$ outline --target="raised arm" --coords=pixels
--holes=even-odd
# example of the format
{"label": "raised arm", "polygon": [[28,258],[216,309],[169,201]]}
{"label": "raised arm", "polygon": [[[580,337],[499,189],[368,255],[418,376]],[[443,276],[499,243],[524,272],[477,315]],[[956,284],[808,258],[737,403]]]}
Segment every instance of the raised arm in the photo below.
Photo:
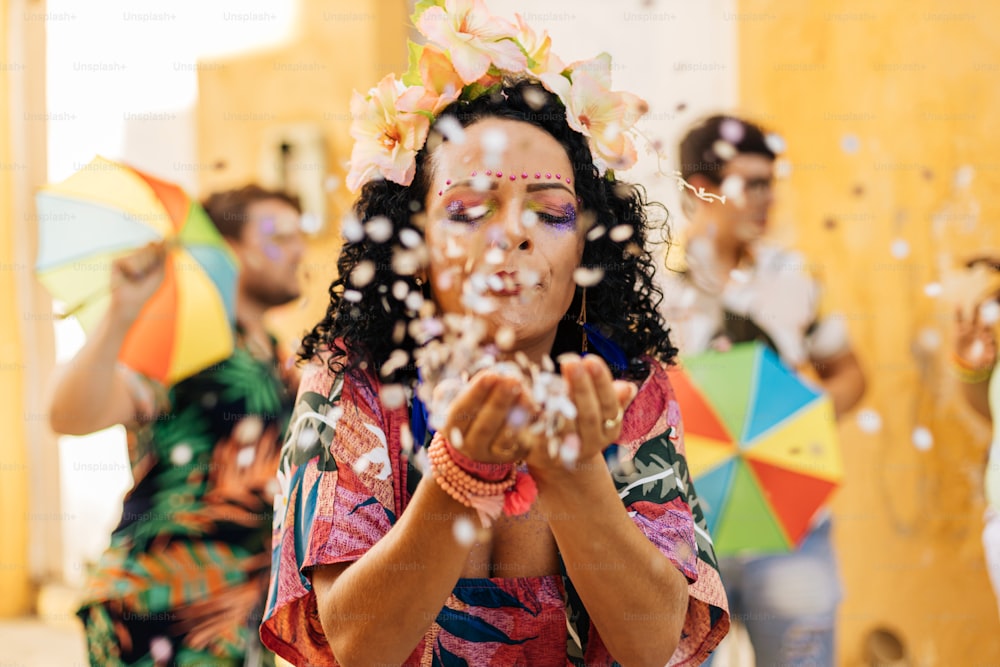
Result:
{"label": "raised arm", "polygon": [[130,424],[142,419],[155,417],[151,392],[147,387],[133,386],[135,381],[116,361],[127,332],[146,302],[159,287],[164,277],[164,249],[162,244],[152,244],[136,252],[113,262],[111,274],[111,302],[107,312],[76,356],[65,366],[57,370],[53,379],[48,408],[50,426],[55,432],[76,435],[83,435],[117,424]]}
{"label": "raised arm", "polygon": [[978,306],[970,317],[965,317],[960,309],[956,311],[956,322],[952,363],[960,381],[964,398],[972,408],[989,420],[991,416],[988,393],[989,381],[997,359],[997,343],[992,328],[981,321]]}

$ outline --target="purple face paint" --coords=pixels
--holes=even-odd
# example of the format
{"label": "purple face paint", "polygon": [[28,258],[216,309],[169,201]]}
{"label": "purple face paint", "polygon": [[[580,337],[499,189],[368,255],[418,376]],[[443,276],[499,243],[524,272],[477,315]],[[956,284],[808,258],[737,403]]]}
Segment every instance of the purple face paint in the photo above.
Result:
{"label": "purple face paint", "polygon": [[268,243],[263,246],[264,253],[267,258],[273,261],[279,259],[281,255],[281,251],[276,245]]}
{"label": "purple face paint", "polygon": [[275,232],[276,226],[275,219],[272,217],[266,217],[261,220],[259,224],[259,229],[262,233],[266,235],[270,235]]}

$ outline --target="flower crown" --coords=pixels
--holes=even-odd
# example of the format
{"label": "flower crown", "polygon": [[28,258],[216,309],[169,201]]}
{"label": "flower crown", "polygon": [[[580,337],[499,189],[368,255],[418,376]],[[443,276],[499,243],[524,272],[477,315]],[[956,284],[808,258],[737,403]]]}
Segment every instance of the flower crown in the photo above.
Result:
{"label": "flower crown", "polygon": [[355,193],[368,181],[381,178],[406,186],[414,177],[417,153],[424,147],[430,128],[444,108],[459,99],[469,101],[499,89],[505,79],[518,77],[534,79],[564,104],[568,126],[587,137],[595,165],[603,176],[607,169],[627,169],[638,159],[631,136],[636,122],[649,109],[645,101],[630,93],[611,90],[611,58],[605,52],[592,59],[566,65],[551,50],[551,39],[546,32],[539,36],[516,14],[516,25],[491,14],[483,0],[418,0],[411,20],[428,43],[422,46],[409,42],[409,69],[400,81],[390,73],[364,96],[355,91],[351,101],[352,123],[349,134],[355,139],[346,184]]}

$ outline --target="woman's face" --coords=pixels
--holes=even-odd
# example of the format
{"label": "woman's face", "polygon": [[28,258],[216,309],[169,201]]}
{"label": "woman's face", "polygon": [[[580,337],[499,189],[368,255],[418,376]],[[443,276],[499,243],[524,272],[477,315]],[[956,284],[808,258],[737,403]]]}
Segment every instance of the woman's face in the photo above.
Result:
{"label": "woman's face", "polygon": [[429,253],[429,275],[436,304],[445,313],[480,313],[494,334],[502,333],[506,344],[536,360],[551,351],[558,323],[569,307],[575,291],[574,273],[581,261],[586,232],[581,221],[570,160],[561,145],[547,132],[525,122],[490,118],[465,128],[464,141],[445,141],[431,154],[432,180],[425,204],[427,215],[425,238]]}

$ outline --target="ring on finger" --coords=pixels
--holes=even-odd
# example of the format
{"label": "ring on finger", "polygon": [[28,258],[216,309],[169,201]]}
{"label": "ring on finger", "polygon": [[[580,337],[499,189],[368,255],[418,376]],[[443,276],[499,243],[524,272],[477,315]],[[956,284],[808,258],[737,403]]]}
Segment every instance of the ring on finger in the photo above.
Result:
{"label": "ring on finger", "polygon": [[620,425],[623,417],[623,410],[620,406],[614,418],[604,419],[602,426],[605,431],[609,431],[613,430]]}

